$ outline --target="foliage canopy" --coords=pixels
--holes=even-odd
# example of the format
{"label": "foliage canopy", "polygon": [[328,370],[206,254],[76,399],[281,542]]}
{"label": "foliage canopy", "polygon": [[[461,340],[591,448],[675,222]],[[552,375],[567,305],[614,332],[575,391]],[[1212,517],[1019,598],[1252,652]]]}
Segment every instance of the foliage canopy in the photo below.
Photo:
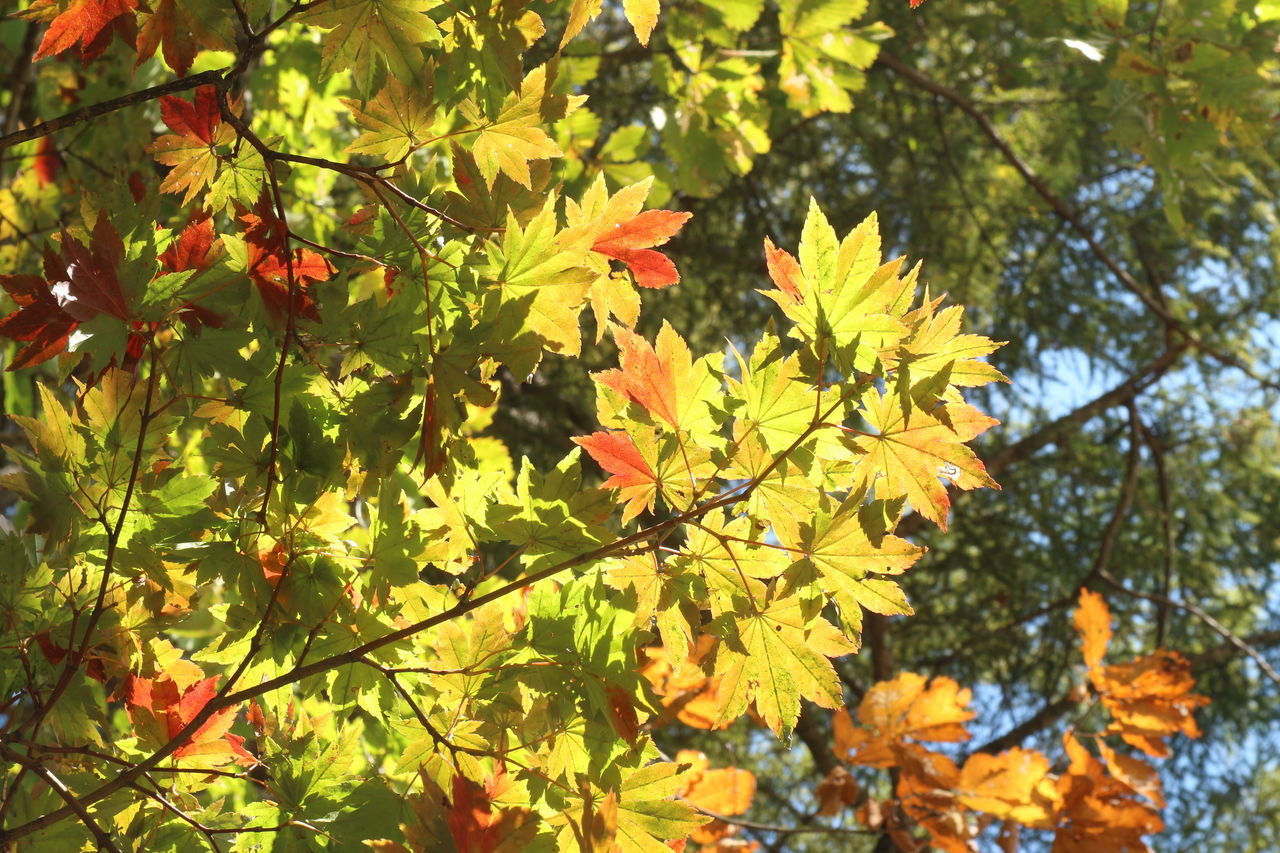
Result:
{"label": "foliage canopy", "polygon": [[[1260,649],[1280,638],[1259,628],[1272,601],[1243,582],[1276,566],[1275,517],[1242,515],[1235,528],[1256,545],[1218,575],[1198,559],[1227,533],[1204,520],[1175,524],[1174,454],[1208,454],[1149,425],[1134,400],[1164,379],[1206,364],[1248,383],[1205,403],[1181,390],[1160,401],[1162,419],[1191,399],[1204,420],[1229,407],[1249,465],[1227,470],[1248,502],[1277,477],[1273,384],[1255,341],[1275,327],[1276,292],[1249,285],[1214,303],[1213,263],[1272,265],[1267,191],[1279,8],[1273,3],[884,4],[792,0],[713,3],[382,0],[23,0],[2,31],[12,72],[0,145],[0,282],[6,293],[7,514],[0,544],[0,648],[14,665],[0,670],[0,844],[19,850],[721,850],[845,843],[876,848],[1138,850],[1175,815],[1182,840],[1198,831],[1152,764],[1199,735],[1194,668],[1247,655],[1245,681],[1216,684],[1215,700],[1277,676]],[[1052,394],[1000,389],[1007,373],[1043,378],[1056,353],[1077,346],[1117,385],[1054,421]],[[977,334],[891,245],[931,250],[989,334]],[[1048,447],[1090,457],[1084,495],[1023,463]],[[1115,286],[1002,293],[1002,275],[1034,277],[1042,263]],[[1066,500],[1095,537],[1066,550],[1036,526]],[[1128,455],[1077,430],[1119,405],[1128,411]],[[1124,539],[1146,447],[1158,507]],[[1231,591],[1219,618],[1194,602],[1212,578]],[[985,84],[963,70],[984,38],[993,45]],[[1019,430],[977,452],[999,409]],[[1029,58],[1048,44],[1072,61],[1048,73]],[[1115,556],[1145,550],[1154,569],[1121,570]],[[1113,645],[1111,611],[1098,591],[1129,610]],[[1087,189],[1119,199],[1086,217]],[[1000,727],[997,685],[1021,724]],[[889,75],[928,98],[905,106]],[[990,648],[1015,635],[1023,657]],[[1129,629],[1150,619],[1154,644]],[[1041,110],[1046,91],[1071,103]],[[943,105],[971,123],[953,130]]]}

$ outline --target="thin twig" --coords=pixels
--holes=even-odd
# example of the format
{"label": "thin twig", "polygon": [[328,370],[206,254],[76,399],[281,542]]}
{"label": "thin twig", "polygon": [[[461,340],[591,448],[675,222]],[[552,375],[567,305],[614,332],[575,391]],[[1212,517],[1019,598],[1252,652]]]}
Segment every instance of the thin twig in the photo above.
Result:
{"label": "thin twig", "polygon": [[876,63],[897,73],[919,88],[946,99],[976,122],[983,133],[1024,180],[1075,232],[1086,243],[1093,255],[1109,269],[1124,288],[1131,292],[1147,309],[1180,337],[1212,359],[1243,372],[1260,385],[1275,390],[1280,390],[1280,383],[1258,375],[1255,371],[1236,357],[1213,348],[1187,329],[1182,321],[1171,313],[1116,260],[1099,241],[1080,216],[1059,197],[1001,135],[989,118],[961,93],[936,81],[882,49]]}

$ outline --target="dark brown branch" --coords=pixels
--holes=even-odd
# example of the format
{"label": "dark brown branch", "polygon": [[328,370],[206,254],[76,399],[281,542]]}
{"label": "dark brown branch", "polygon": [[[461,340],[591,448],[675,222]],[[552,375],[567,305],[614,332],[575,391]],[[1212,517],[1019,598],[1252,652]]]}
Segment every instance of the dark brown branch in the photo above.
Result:
{"label": "dark brown branch", "polygon": [[[1219,664],[1233,657],[1242,650],[1238,643],[1229,640],[1219,645],[1188,657],[1193,669],[1201,669]],[[1243,638],[1243,645],[1256,649],[1280,644],[1280,629],[1256,633]]]}
{"label": "dark brown branch", "polygon": [[1051,726],[1079,703],[1069,695],[1046,703],[1038,712],[1006,733],[977,748],[974,752],[995,754],[1020,745],[1027,738]]}
{"label": "dark brown branch", "polygon": [[1130,439],[1125,478],[1121,486],[1116,505],[1105,529],[1089,573],[1077,587],[1077,593],[1093,579],[1101,576],[1108,571],[1116,540],[1131,506],[1137,485],[1140,458],[1141,436],[1140,419],[1135,405],[1131,399],[1128,403],[1130,415]]}
{"label": "dark brown branch", "polygon": [[69,112],[57,118],[0,137],[0,151],[21,143],[39,138],[127,107],[151,101],[162,96],[192,89],[205,84],[216,84],[222,81],[225,68],[209,71],[155,86]]}

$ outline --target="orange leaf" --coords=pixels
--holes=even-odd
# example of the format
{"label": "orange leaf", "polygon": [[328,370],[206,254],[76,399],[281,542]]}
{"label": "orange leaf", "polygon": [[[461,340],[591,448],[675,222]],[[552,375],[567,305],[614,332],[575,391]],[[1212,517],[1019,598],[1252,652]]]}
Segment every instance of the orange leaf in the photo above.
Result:
{"label": "orange leaf", "polygon": [[1115,720],[1107,729],[1120,735],[1125,741],[1154,757],[1165,757],[1170,753],[1162,739],[1178,732],[1193,738],[1201,736],[1194,717],[1195,709],[1209,703],[1207,698],[1190,692],[1196,682],[1191,675],[1189,662],[1178,652],[1161,649],[1126,663],[1095,668],[1089,674],[1103,703]]}
{"label": "orange leaf", "polygon": [[[160,746],[174,739],[204,708],[216,695],[217,676],[202,679],[203,673],[199,667],[190,661],[179,659],[158,677],[146,678],[130,675],[123,686],[126,713],[140,736],[154,746]],[[255,764],[258,760],[243,748],[243,738],[229,733],[237,709],[229,706],[214,713],[172,753],[175,758],[202,756],[215,765],[231,760],[244,765]]]}
{"label": "orange leaf", "polygon": [[1097,667],[1105,653],[1111,637],[1109,609],[1101,595],[1082,588],[1079,600],[1079,607],[1074,616],[1074,625],[1081,637],[1083,653],[1086,665],[1091,669]]}
{"label": "orange leaf", "polygon": [[698,639],[694,652],[677,666],[673,666],[666,650],[661,647],[649,647],[643,650],[647,661],[638,672],[651,682],[665,709],[656,724],[661,725],[676,719],[691,727],[709,730],[727,727],[731,721],[717,722],[719,715],[717,692],[721,680],[721,676],[708,676],[700,669],[700,661],[715,647],[716,637],[704,633]]}
{"label": "orange leaf", "polygon": [[964,724],[976,715],[966,708],[973,694],[968,688],[963,689],[952,679],[940,676],[927,683],[925,676],[905,672],[893,680],[878,683],[868,690],[858,708],[858,719],[869,729],[855,729],[848,735],[853,763],[882,767],[892,766],[899,763],[895,750],[908,738],[915,740],[951,742],[967,740],[970,736]]}
{"label": "orange leaf", "polygon": [[766,238],[764,244],[768,272],[775,285],[794,302],[798,303],[803,301],[799,284],[802,274],[800,266],[796,258],[786,251],[775,246],[770,239]]}
{"label": "orange leaf", "polygon": [[675,756],[676,764],[691,764],[692,770],[687,774],[682,796],[699,809],[716,814],[733,816],[743,814],[748,810],[755,793],[756,781],[754,774],[740,768],[709,769],[709,761],[705,754],[695,750],[682,750]]}
{"label": "orange leaf", "polygon": [[137,0],[76,0],[52,20],[32,61],[36,61],[71,48],[79,41],[81,48],[82,61],[86,63],[101,55],[110,42],[114,31],[118,30],[131,37],[135,24],[133,13],[137,6]]}
{"label": "orange leaf", "polygon": [[957,788],[958,801],[970,809],[991,814],[1001,819],[1044,828],[1051,826],[1057,803],[1056,791],[1048,777],[1050,764],[1048,758],[1037,751],[1016,748],[997,755],[976,753],[968,758],[961,770]]}

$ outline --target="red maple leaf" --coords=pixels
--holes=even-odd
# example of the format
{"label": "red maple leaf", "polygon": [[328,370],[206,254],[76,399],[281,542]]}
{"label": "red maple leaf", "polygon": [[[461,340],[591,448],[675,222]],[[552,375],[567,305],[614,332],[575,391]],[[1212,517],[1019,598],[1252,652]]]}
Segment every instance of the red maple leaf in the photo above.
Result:
{"label": "red maple leaf", "polygon": [[63,159],[59,153],[51,136],[45,136],[40,139],[37,148],[37,152],[33,160],[33,169],[41,186],[46,186],[56,180],[58,173],[64,165]]}
{"label": "red maple leaf", "polygon": [[651,484],[656,480],[656,476],[628,434],[622,431],[599,431],[589,435],[573,437],[573,441],[584,448],[592,458],[607,472],[613,475],[603,484],[605,488],[623,488],[631,486]]}
{"label": "red maple leaf", "polygon": [[61,254],[47,246],[44,257],[44,278],[30,275],[0,275],[0,283],[20,308],[0,321],[0,335],[27,344],[6,368],[12,370],[40,363],[64,351],[71,334],[79,324],[104,313],[128,322],[131,314],[116,273],[123,258],[123,245],[118,234],[105,215],[100,215],[87,248],[64,230]]}
{"label": "red maple leaf", "polygon": [[[216,685],[217,677],[202,678],[203,674],[199,667],[189,661],[179,660],[165,672],[153,678],[146,678],[130,675],[123,686],[126,711],[139,736],[155,745],[162,745],[171,741],[192,721],[217,694]],[[187,738],[173,753],[174,758],[203,756],[220,763],[230,760],[246,765],[254,764],[258,760],[243,747],[244,738],[228,732],[234,721],[236,708],[228,707],[214,713]]]}
{"label": "red maple leaf", "polygon": [[495,810],[491,804],[510,786],[500,764],[495,774],[489,777],[483,787],[460,775],[454,777],[452,787],[452,804],[444,818],[459,853],[488,853],[501,849],[520,849],[532,839],[537,827],[531,810],[517,807]]}
{"label": "red maple leaf", "polygon": [[203,270],[209,266],[208,254],[215,238],[212,220],[208,213],[203,211],[190,221],[174,242],[169,245],[159,258],[163,269],[168,272],[180,272],[190,270]]}
{"label": "red maple leaf", "polygon": [[679,274],[673,262],[666,256],[650,247],[663,245],[679,231],[692,214],[665,210],[646,210],[626,222],[616,224],[598,236],[592,246],[593,251],[621,261],[631,270],[638,285],[647,288],[662,288],[680,282]]}
{"label": "red maple leaf", "polygon": [[305,317],[319,323],[320,318],[314,301],[308,291],[310,284],[329,279],[333,271],[327,260],[312,250],[301,248],[288,252],[288,232],[284,224],[278,217],[265,191],[251,212],[241,215],[248,252],[248,272],[272,317],[282,322],[288,314],[290,301],[290,273],[293,277],[293,312],[295,317]]}
{"label": "red maple leaf", "polygon": [[221,121],[217,88],[211,85],[196,88],[193,103],[177,96],[164,96],[160,99],[161,105],[161,116],[166,125],[176,134],[196,139],[208,145],[213,145],[215,141],[214,133]]}
{"label": "red maple leaf", "polygon": [[[80,42],[82,62],[88,63],[103,53],[116,32],[127,41],[133,41],[136,28],[134,12],[138,4],[137,0],[75,0],[66,9],[53,18],[32,61],[37,61],[48,56],[60,53]],[[40,13],[53,5],[53,1],[32,5],[31,12]]]}

